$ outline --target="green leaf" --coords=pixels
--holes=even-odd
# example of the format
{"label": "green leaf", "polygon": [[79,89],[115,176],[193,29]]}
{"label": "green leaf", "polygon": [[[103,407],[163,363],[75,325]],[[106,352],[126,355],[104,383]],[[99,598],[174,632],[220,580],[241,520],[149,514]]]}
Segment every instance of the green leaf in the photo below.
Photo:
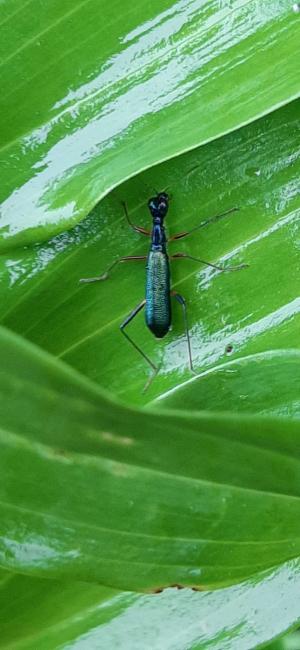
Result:
{"label": "green leaf", "polygon": [[0,352],[3,371],[0,376],[1,411],[0,452],[0,559],[3,567],[33,575],[93,581],[123,589],[155,591],[175,583],[203,588],[229,584],[300,555],[300,468],[299,423],[288,420],[170,411],[161,412],[132,410],[113,401],[87,380],[25,341],[1,329]]}
{"label": "green leaf", "polygon": [[257,2],[245,0],[222,3],[196,0],[123,2],[112,7],[109,3],[51,0],[45,4],[35,0],[25,5],[19,0],[2,4],[3,20],[1,46],[1,134],[3,169],[1,175],[1,248],[46,238],[69,227],[83,217],[111,188],[145,168],[221,135],[255,119],[299,95],[298,62],[299,14],[293,12],[291,0],[275,0],[263,7]]}
{"label": "green leaf", "polygon": [[[245,650],[256,647],[281,634],[299,619],[298,595],[299,591],[299,562],[292,561],[275,570],[261,574],[239,585],[213,592],[198,593],[187,590],[167,589],[163,593],[154,595],[140,595],[128,592],[118,593],[100,586],[81,583],[65,583],[8,574],[5,584],[1,584],[0,599],[1,611],[6,613],[0,624],[1,639],[0,647],[12,647],[17,650],[52,650],[56,648],[87,648],[91,650],[102,648],[116,648],[126,650],[201,650],[208,647],[214,650],[223,650],[226,646],[233,650]],[[298,650],[299,645],[283,644],[284,650]]]}
{"label": "green leaf", "polygon": [[[299,324],[297,216],[299,211],[298,107],[296,103],[218,142],[160,166],[123,185],[77,227],[43,246],[16,250],[17,245],[42,240],[75,224],[113,187],[152,165],[230,132],[299,95],[297,56],[299,17],[288,0],[278,0],[266,9],[253,2],[159,2],[105,6],[92,0],[87,3],[51,0],[46,4],[13,0],[2,5],[1,123],[1,251],[12,251],[1,258],[1,298],[3,322],[129,401],[143,403],[162,395],[164,409],[132,410],[121,405],[72,370],[3,329],[0,334],[1,373],[0,378],[0,559],[2,566],[29,574],[24,577],[1,574],[0,607],[5,614],[0,637],[3,647],[52,648],[71,643],[110,647],[113,639],[120,648],[162,645],[162,626],[168,625],[167,640],[172,647],[247,647],[268,641],[298,620],[298,560],[283,561],[299,556],[299,424],[288,420],[191,412],[200,406],[298,416],[297,349]],[[153,187],[166,187],[173,195],[169,223],[177,229],[191,227],[210,215],[239,204],[240,214],[216,224],[182,245],[185,252],[208,253],[210,261],[249,261],[249,269],[238,275],[174,271],[173,279],[188,298],[194,360],[200,377],[189,383],[180,311],[174,312],[174,330],[158,349],[140,322],[131,330],[156,362],[162,361],[162,372],[146,396],[140,396],[148,371],[121,338],[117,326],[141,295],[140,270],[127,268],[122,280],[78,289],[78,278],[98,271],[118,255],[144,249],[126,230],[119,199],[127,199],[133,217],[146,223],[146,201]],[[172,590],[151,596],[117,593],[91,583],[97,581],[128,589],[150,590],[176,583],[208,588],[247,579],[241,585],[206,594]],[[59,582],[59,578],[90,580],[89,585]],[[165,409],[170,406],[184,407],[182,413]],[[228,345],[234,348],[228,363]],[[142,625],[135,629],[142,611]]]}
{"label": "green leaf", "polygon": [[[297,101],[248,127],[157,167],[130,181],[104,200],[90,216],[73,230],[54,239],[48,244],[14,252],[2,257],[2,273],[0,291],[3,323],[64,360],[124,399],[137,403],[144,403],[191,379],[180,305],[173,305],[173,330],[161,341],[157,342],[146,328],[143,316],[137,317],[128,330],[134,339],[160,368],[159,374],[145,395],[142,390],[150,372],[145,362],[120,334],[119,325],[144,296],[144,262],[129,263],[116,268],[108,281],[84,286],[79,284],[79,277],[99,275],[120,255],[147,253],[148,241],[130,229],[125,220],[120,200],[126,198],[133,221],[147,227],[149,220],[146,202],[152,187],[168,187],[172,197],[167,223],[170,233],[189,229],[211,216],[238,205],[240,210],[186,238],[170,245],[170,252],[183,251],[201,259],[226,266],[248,262],[249,268],[233,273],[221,273],[189,260],[174,260],[172,264],[173,287],[186,297],[194,365],[199,374],[211,367],[246,356],[271,350],[299,347],[299,229],[300,187],[298,133],[299,105]],[[229,358],[227,353],[228,345],[234,348]]]}
{"label": "green leaf", "polygon": [[156,406],[166,406],[170,408],[182,408],[186,410],[205,410],[209,404],[209,409],[215,412],[221,411],[244,412],[267,414],[276,414],[289,417],[300,418],[300,404],[299,400],[300,382],[298,371],[300,363],[300,350],[279,350],[254,355],[223,364],[204,373],[201,377],[194,379],[162,396],[154,402]]}

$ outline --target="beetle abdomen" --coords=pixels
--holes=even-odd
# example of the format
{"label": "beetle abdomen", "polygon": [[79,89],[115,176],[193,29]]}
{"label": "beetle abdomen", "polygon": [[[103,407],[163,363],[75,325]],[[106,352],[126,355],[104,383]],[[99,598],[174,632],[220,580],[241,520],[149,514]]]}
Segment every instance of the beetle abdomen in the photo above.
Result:
{"label": "beetle abdomen", "polygon": [[146,290],[146,323],[148,327],[157,338],[162,338],[168,332],[171,322],[170,287],[170,275],[168,258],[167,254],[161,251],[150,251],[147,261]]}

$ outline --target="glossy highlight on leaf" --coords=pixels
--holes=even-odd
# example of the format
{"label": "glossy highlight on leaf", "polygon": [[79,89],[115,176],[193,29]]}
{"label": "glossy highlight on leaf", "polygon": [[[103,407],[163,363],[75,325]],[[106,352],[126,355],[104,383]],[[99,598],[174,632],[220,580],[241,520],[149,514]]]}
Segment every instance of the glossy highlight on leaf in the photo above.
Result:
{"label": "glossy highlight on leaf", "polygon": [[[56,648],[85,648],[89,650],[115,647],[121,650],[177,650],[201,650],[209,645],[212,650],[222,650],[230,644],[230,650],[248,650],[276,637],[299,620],[298,596],[299,590],[299,561],[292,561],[271,571],[265,572],[236,586],[204,593],[189,590],[167,589],[162,594],[146,595],[113,591],[101,586],[83,583],[65,583],[54,580],[36,579],[7,573],[1,582],[0,603],[2,610],[9,602],[8,619],[0,624],[1,642],[6,647],[6,641],[26,650],[39,647],[45,650]],[[14,597],[19,593],[19,601]],[[20,598],[22,603],[20,612]]]}
{"label": "glossy highlight on leaf", "polygon": [[206,372],[197,379],[193,379],[177,389],[170,391],[154,402],[156,406],[163,406],[169,408],[182,408],[186,410],[206,410],[208,403],[210,408],[216,412],[222,411],[245,412],[265,414],[274,414],[287,417],[300,418],[300,378],[298,370],[300,365],[300,350],[278,350],[258,354],[228,362]]}
{"label": "glossy highlight on leaf", "polygon": [[[174,650],[248,650],[273,640],[270,650],[292,650],[278,635],[299,622],[299,209],[299,102],[293,101],[299,94],[299,14],[289,0],[260,3],[249,0],[160,0],[121,3],[5,0],[1,3],[0,75],[1,139],[0,287],[1,321],[8,329],[0,329],[0,553],[0,647],[9,650],[113,649]],[[172,265],[172,282],[186,297],[197,378],[190,378],[181,312],[174,307],[173,331],[158,344],[147,331],[142,318],[132,324],[131,333],[161,369],[147,394],[140,392],[149,375],[143,361],[121,339],[118,325],[144,294],[144,264],[118,268],[107,283],[79,287],[78,278],[101,273],[119,255],[146,253],[147,242],[128,230],[121,205],[125,199],[133,222],[149,227],[148,197],[161,188],[172,195],[167,227],[170,233],[189,229],[217,213],[237,206],[240,211],[173,245],[175,249],[226,266],[246,262],[250,266],[241,273],[220,273],[181,259]],[[156,593],[137,594],[127,589]]]}
{"label": "glossy highlight on leaf", "polygon": [[0,48],[1,122],[1,248],[43,240],[81,220],[109,190],[141,170],[235,129],[289,101],[299,95],[298,61],[299,16],[292,11],[290,0],[275,0],[266,4],[245,0],[217,3],[212,0],[155,0],[150,3],[145,0],[135,4],[126,0],[121,6],[95,0],[88,1],[51,0],[44,4],[34,0],[24,7],[20,0],[0,5],[4,18]]}
{"label": "glossy highlight on leaf", "polygon": [[[119,324],[144,297],[145,262],[134,262],[118,265],[107,281],[84,286],[79,284],[79,278],[100,275],[120,255],[141,255],[147,253],[148,239],[129,229],[120,200],[126,200],[133,221],[145,227],[151,225],[147,202],[154,188],[168,188],[171,198],[166,224],[169,234],[190,229],[214,215],[233,207],[240,207],[238,211],[182,240],[169,244],[169,253],[182,251],[225,267],[246,262],[250,267],[238,272],[221,273],[189,260],[174,260],[171,265],[172,285],[186,298],[194,366],[198,374],[229,361],[278,349],[297,348],[299,344],[299,208],[299,101],[213,143],[154,168],[125,184],[107,198],[77,227],[44,245],[8,253],[2,257],[0,293],[4,307],[2,313],[3,324],[48,350],[125,400],[145,404],[191,379],[180,305],[173,304],[173,330],[161,341],[156,341],[145,325],[143,314],[130,325],[130,334],[161,370],[145,395],[141,392],[150,372],[144,361],[120,335]],[[226,352],[229,344],[232,348],[230,355]]]}

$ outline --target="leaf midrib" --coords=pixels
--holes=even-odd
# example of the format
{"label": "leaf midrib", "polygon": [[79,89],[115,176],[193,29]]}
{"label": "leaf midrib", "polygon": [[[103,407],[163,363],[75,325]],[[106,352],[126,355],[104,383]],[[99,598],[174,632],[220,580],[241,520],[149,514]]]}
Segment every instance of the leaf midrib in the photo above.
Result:
{"label": "leaf midrib", "polygon": [[[93,455],[71,449],[68,449],[67,461],[71,459],[73,465],[96,466],[100,465],[105,471],[110,472],[112,467],[118,466],[123,470],[126,466],[130,471],[135,470],[141,474],[159,476],[174,482],[178,481],[196,485],[204,485],[214,489],[224,488],[233,492],[242,492],[248,494],[272,497],[278,500],[299,501],[300,496],[280,493],[269,490],[262,490],[255,487],[246,487],[229,483],[225,483],[199,478],[192,476],[169,472],[163,469],[141,465],[136,462],[120,461],[105,455]],[[0,441],[3,436],[3,441],[2,446],[27,448],[32,454],[33,451],[46,458],[52,463],[59,463],[66,464],[66,456],[61,457],[51,446],[31,438],[27,438],[7,429],[0,429],[0,430]],[[239,446],[260,449],[255,445],[234,440],[233,442]],[[277,451],[263,449],[266,454],[277,456],[286,456]],[[215,438],[214,434],[204,433],[203,436],[210,438]],[[288,461],[295,460],[288,456]]]}

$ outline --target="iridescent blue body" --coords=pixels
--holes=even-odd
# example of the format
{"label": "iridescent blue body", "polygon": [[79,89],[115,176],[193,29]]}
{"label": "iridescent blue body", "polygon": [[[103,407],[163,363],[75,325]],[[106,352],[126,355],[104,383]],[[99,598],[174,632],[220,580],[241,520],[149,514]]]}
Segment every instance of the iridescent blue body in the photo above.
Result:
{"label": "iridescent blue body", "polygon": [[145,318],[147,326],[157,338],[163,338],[169,330],[171,323],[170,279],[169,259],[166,248],[166,241],[165,230],[163,224],[163,219],[167,210],[167,201],[164,201],[164,195],[160,195],[160,203],[155,204],[155,199],[152,199],[149,205],[153,218],[153,226],[151,236],[151,245],[147,260],[146,273],[146,307]]}
{"label": "iridescent blue body", "polygon": [[[148,255],[137,255],[123,256],[115,260],[102,275],[89,278],[81,278],[81,282],[87,283],[107,280],[112,269],[121,262],[147,259],[146,272],[146,296],[129,314],[120,325],[121,332],[152,369],[154,373],[147,382],[144,391],[147,387],[157,373],[159,368],[130,336],[126,330],[127,327],[142,309],[145,308],[146,325],[157,338],[163,338],[167,333],[171,324],[171,296],[175,298],[181,306],[183,315],[186,337],[190,370],[194,373],[188,324],[185,298],[176,291],[170,291],[170,276],[169,259],[167,251],[167,240],[164,225],[164,219],[168,211],[169,197],[165,192],[160,192],[149,200],[148,205],[153,221],[152,230],[133,224],[128,213],[126,203],[123,203],[124,213],[130,227],[135,231],[147,236],[151,236],[151,243]],[[217,221],[238,208],[232,208],[227,211],[210,218],[196,226],[189,231],[183,231],[172,236],[169,241],[179,240],[208,224]],[[243,264],[238,266],[224,268],[184,253],[179,252],[172,255],[171,259],[185,258],[199,262],[220,271],[238,270],[248,265]]]}

